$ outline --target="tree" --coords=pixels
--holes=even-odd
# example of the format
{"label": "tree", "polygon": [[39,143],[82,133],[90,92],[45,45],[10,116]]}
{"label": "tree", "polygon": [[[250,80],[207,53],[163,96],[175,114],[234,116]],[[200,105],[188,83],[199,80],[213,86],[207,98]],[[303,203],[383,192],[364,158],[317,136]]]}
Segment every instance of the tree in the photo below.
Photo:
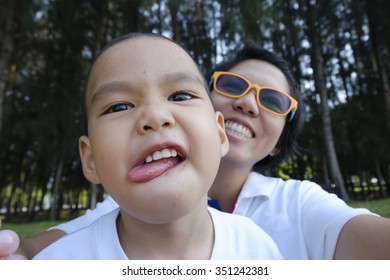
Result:
{"label": "tree", "polygon": [[10,78],[12,51],[14,48],[14,38],[15,30],[14,23],[16,20],[15,11],[18,7],[14,1],[1,0],[0,4],[3,8],[0,14],[0,27],[2,31],[3,29],[3,34],[0,34],[0,38],[2,42],[0,52],[0,138],[2,134],[3,114],[3,108],[4,96],[6,89],[7,83],[10,79]]}
{"label": "tree", "polygon": [[[374,5],[371,1],[366,1],[369,32],[370,36],[370,41],[372,46],[373,58],[373,62],[378,73],[380,83],[384,101],[384,105],[387,127],[388,132],[390,133],[390,85],[386,69],[384,62],[382,58],[381,45],[379,38],[378,40],[379,31],[378,33],[379,26],[378,26],[376,17],[373,13]],[[374,4],[379,4],[378,2]]]}
{"label": "tree", "polygon": [[104,191],[98,186],[92,188],[82,175],[76,143],[81,131],[80,98],[90,64],[104,44],[116,36],[133,31],[158,32],[171,37],[185,47],[206,73],[224,56],[246,40],[250,40],[281,55],[289,61],[302,90],[307,116],[305,128],[300,140],[302,146],[301,155],[275,169],[273,176],[313,180],[329,190],[330,181],[340,187],[343,179],[350,197],[375,197],[376,193],[355,193],[351,183],[361,181],[360,185],[368,185],[372,178],[379,178],[382,194],[390,193],[390,133],[388,127],[389,113],[388,109],[390,58],[390,19],[387,14],[389,3],[385,0],[360,1],[314,0],[237,0],[227,1],[205,0],[196,1],[176,0],[100,0],[46,0],[20,1],[0,0],[0,134],[0,209],[7,209],[9,215],[34,217],[36,209],[41,209],[47,197],[57,190],[55,207],[45,213],[56,217],[66,203],[72,207],[69,215],[76,216],[80,206],[85,207],[102,197]]}
{"label": "tree", "polygon": [[333,135],[331,121],[325,78],[322,56],[322,45],[320,37],[320,32],[317,24],[315,21],[316,13],[310,0],[306,0],[308,32],[312,41],[312,64],[315,86],[321,97],[321,110],[323,129],[323,135],[328,158],[331,176],[337,187],[340,189],[341,197],[344,201],[349,201],[349,196],[345,188],[338,161],[335,147],[333,139]]}

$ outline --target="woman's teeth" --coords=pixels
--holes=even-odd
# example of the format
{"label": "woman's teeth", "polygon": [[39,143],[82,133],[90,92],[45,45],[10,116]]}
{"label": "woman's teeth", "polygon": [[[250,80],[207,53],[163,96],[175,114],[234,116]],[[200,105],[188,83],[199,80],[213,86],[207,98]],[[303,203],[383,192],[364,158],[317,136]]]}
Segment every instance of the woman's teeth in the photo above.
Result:
{"label": "woman's teeth", "polygon": [[253,138],[253,135],[250,130],[246,127],[242,125],[235,122],[229,121],[228,120],[225,124],[225,130],[230,132],[234,134],[248,139]]}
{"label": "woman's teeth", "polygon": [[174,149],[169,149],[167,148],[160,151],[157,151],[152,154],[147,156],[145,160],[146,163],[149,163],[153,161],[154,160],[158,160],[163,158],[176,157],[178,154],[176,150]]}

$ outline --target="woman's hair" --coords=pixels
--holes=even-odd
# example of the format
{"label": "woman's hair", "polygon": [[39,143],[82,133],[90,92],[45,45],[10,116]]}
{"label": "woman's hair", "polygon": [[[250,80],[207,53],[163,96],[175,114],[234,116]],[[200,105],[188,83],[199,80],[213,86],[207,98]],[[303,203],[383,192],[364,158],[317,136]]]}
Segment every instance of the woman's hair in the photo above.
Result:
{"label": "woman's hair", "polygon": [[[256,163],[256,167],[261,171],[268,169],[275,166],[284,160],[286,160],[298,153],[298,137],[303,127],[305,111],[301,93],[298,85],[290,69],[288,62],[276,54],[267,50],[257,46],[251,42],[247,42],[243,47],[233,53],[220,63],[206,75],[206,80],[210,82],[213,73],[217,71],[228,71],[237,65],[244,61],[254,59],[264,61],[273,65],[279,69],[284,75],[288,82],[291,96],[298,102],[298,107],[296,112],[291,121],[286,121],[284,128],[276,146],[279,150],[278,154],[274,156],[268,156]],[[291,113],[285,118],[288,120]],[[212,88],[212,83],[209,83],[210,84]]]}

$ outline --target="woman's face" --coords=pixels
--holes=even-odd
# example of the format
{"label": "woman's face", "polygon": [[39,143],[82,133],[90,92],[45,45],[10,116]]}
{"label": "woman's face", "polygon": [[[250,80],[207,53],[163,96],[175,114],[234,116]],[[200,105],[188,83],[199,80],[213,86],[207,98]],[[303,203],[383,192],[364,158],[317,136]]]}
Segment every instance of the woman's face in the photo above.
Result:
{"label": "woman's face", "polygon": [[[258,106],[256,100],[256,92],[253,88],[248,94],[238,99],[229,98],[221,95],[214,90],[211,93],[211,97],[215,110],[222,112],[224,116],[226,133],[228,137],[230,145],[228,154],[221,160],[224,162],[230,162],[243,167],[251,167],[258,161],[264,158],[268,155],[274,156],[278,153],[276,146],[286,122],[286,116],[279,116],[266,111]],[[290,94],[289,85],[287,80],[282,72],[275,66],[269,63],[258,60],[252,59],[241,62],[228,71],[243,76],[253,83],[263,87],[265,86],[274,88],[286,93]]]}

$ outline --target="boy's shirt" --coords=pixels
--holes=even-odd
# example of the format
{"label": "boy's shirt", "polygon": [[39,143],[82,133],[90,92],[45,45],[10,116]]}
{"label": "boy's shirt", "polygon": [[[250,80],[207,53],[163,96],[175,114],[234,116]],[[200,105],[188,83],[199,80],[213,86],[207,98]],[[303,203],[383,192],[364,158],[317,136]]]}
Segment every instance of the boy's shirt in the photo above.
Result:
{"label": "boy's shirt", "polygon": [[[215,260],[220,259],[226,260],[271,259],[283,259],[275,243],[267,234],[248,218],[237,215],[227,214],[211,208],[208,209],[213,221],[215,234],[215,240],[211,258]],[[116,226],[116,219],[119,213],[119,207],[93,222],[91,225],[66,236],[51,245],[37,255],[32,259],[77,259],[90,260],[94,259],[113,260],[126,260],[128,259],[120,244]]]}

